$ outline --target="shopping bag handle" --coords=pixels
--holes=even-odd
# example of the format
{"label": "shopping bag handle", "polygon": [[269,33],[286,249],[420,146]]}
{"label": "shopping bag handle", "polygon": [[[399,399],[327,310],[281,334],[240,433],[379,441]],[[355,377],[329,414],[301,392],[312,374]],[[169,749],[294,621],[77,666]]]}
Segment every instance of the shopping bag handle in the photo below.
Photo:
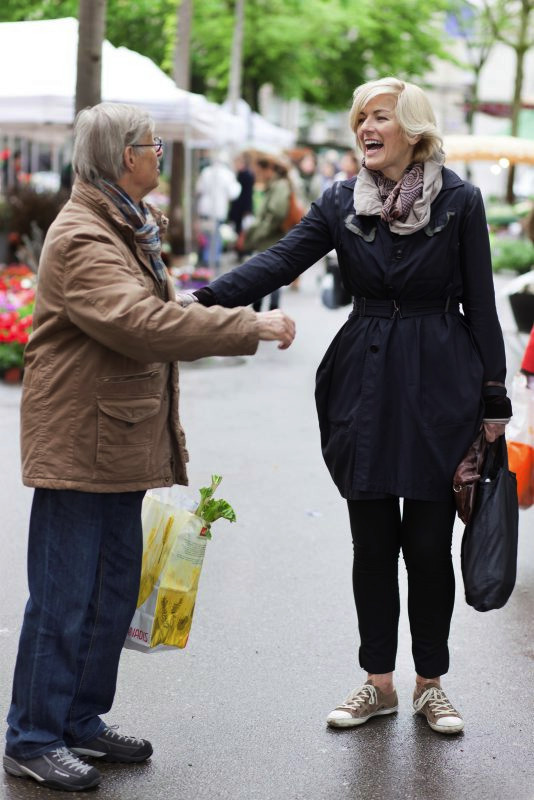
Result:
{"label": "shopping bag handle", "polygon": [[497,438],[494,442],[488,443],[486,453],[481,472],[481,483],[490,480],[494,480],[500,468],[508,469],[508,456],[505,435],[503,434]]}

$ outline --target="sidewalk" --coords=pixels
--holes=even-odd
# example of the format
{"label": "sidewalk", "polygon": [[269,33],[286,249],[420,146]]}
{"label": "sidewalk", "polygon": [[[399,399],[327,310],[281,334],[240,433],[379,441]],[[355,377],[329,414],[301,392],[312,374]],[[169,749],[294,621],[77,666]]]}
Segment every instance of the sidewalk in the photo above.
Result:
{"label": "sidewalk", "polygon": [[[302,277],[300,292],[284,291],[282,305],[297,321],[297,339],[289,351],[279,351],[273,343],[262,343],[257,356],[240,359],[209,359],[180,368],[182,413],[190,454],[191,496],[215,471],[223,475],[220,493],[236,508],[238,524],[216,523],[208,549],[190,641],[184,651],[146,656],[128,651],[123,656],[116,705],[108,721],[127,733],[152,739],[155,752],[149,763],[132,767],[103,765],[105,780],[94,796],[104,800],[436,800],[532,800],[534,629],[534,511],[521,512],[518,582],[514,595],[503,610],[480,614],[465,605],[459,565],[459,548],[463,525],[456,525],[454,548],[457,582],[456,608],[451,635],[451,670],[443,684],[467,720],[464,735],[442,738],[410,713],[413,674],[406,609],[405,580],[401,566],[402,610],[397,678],[399,714],[372,720],[360,729],[345,732],[326,729],[325,717],[364,677],[356,664],[357,630],[351,587],[351,545],[346,508],[332,484],[321,457],[313,394],[315,370],[331,338],[346,318],[347,310],[328,311],[319,302],[317,280],[321,270],[314,268]],[[20,486],[18,455],[18,389],[0,385],[0,453],[4,467],[0,498],[4,521],[0,529],[0,585],[5,599],[0,612],[0,706],[5,716],[21,618],[25,599],[25,538],[31,492]],[[0,799],[57,798],[57,794],[0,774]]]}

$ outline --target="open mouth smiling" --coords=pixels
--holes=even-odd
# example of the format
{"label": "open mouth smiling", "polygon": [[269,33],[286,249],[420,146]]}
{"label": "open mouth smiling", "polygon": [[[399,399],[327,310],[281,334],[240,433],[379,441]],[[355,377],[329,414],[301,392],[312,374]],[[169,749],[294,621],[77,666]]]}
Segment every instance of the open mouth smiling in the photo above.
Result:
{"label": "open mouth smiling", "polygon": [[364,141],[364,144],[366,152],[369,153],[375,152],[383,148],[383,144],[377,140],[370,139]]}

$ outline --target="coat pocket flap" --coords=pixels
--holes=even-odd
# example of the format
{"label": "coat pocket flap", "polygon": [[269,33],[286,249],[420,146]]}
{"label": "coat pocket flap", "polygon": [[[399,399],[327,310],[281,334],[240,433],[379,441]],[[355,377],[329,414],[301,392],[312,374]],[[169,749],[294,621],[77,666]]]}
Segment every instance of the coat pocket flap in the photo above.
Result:
{"label": "coat pocket flap", "polygon": [[157,414],[161,407],[160,394],[143,397],[131,398],[119,397],[113,398],[109,397],[97,399],[99,409],[108,416],[129,423],[137,423],[150,418]]}
{"label": "coat pocket flap", "polygon": [[424,229],[424,233],[428,236],[431,237],[440,232],[447,226],[450,220],[456,215],[456,211],[450,210],[438,215],[431,219]]}
{"label": "coat pocket flap", "polygon": [[359,218],[355,214],[350,214],[345,218],[344,223],[346,228],[359,236],[366,242],[373,242],[376,235],[376,225],[374,222],[369,226],[364,229],[358,223]]}

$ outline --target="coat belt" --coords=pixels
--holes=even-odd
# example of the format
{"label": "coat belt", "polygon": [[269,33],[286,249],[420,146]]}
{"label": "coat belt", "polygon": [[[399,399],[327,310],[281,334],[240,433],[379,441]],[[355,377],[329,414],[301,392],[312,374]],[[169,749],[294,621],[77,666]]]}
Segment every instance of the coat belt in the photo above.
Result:
{"label": "coat belt", "polygon": [[403,318],[446,313],[459,314],[459,303],[449,297],[434,301],[422,301],[416,302],[380,299],[369,299],[362,297],[355,297],[353,301],[353,314],[360,316],[388,318],[394,319],[396,317]]}

